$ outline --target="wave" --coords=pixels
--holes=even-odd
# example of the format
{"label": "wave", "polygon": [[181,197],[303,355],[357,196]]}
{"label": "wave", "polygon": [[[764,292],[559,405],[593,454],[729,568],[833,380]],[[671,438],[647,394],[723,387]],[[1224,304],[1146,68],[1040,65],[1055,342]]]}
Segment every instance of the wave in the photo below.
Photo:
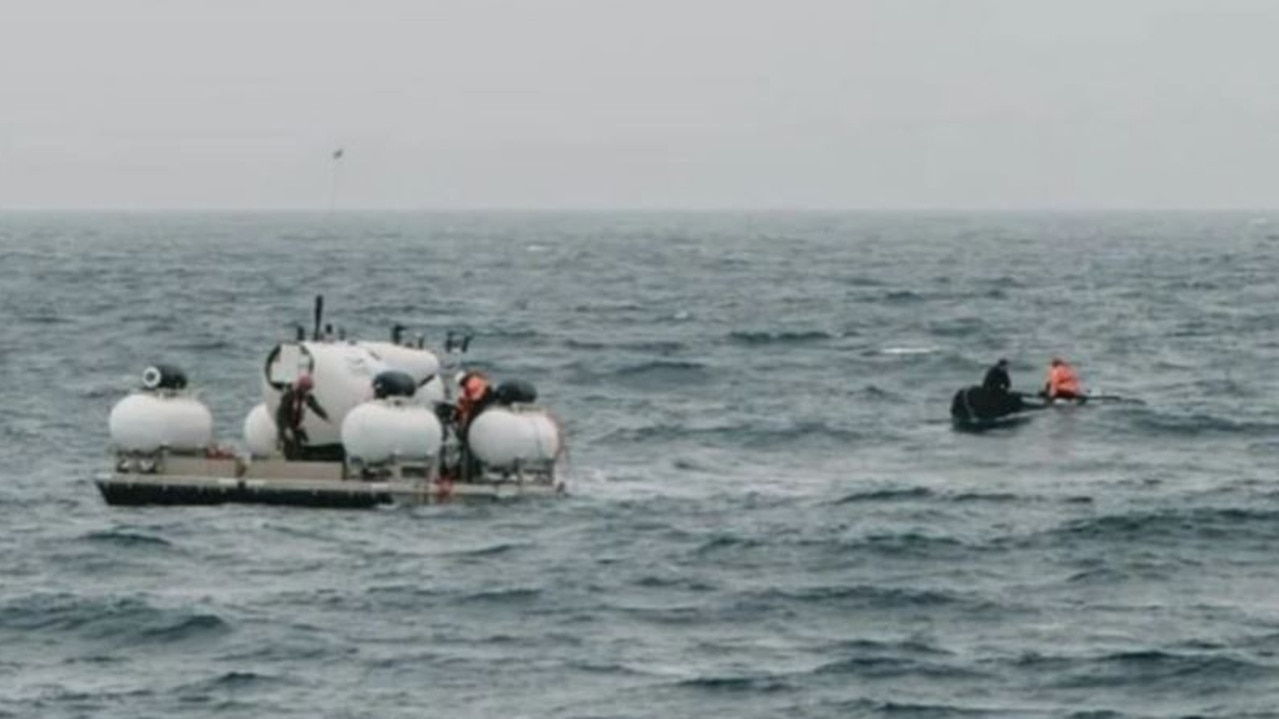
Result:
{"label": "wave", "polygon": [[468,594],[462,598],[462,602],[481,602],[493,604],[521,604],[540,599],[543,590],[535,588],[514,587],[516,588],[507,588],[484,590]]}
{"label": "wave", "polygon": [[[282,683],[287,683],[282,678],[250,671],[233,671],[225,672],[213,677],[185,684],[175,688],[176,692],[186,695],[194,694],[217,693],[232,691],[240,692],[270,687]],[[186,700],[191,702],[189,695]]]}
{"label": "wave", "polygon": [[135,598],[87,598],[62,594],[58,595],[32,595],[0,605],[0,630],[15,630],[33,634],[67,634],[90,640],[109,640],[116,643],[139,644],[160,644],[219,636],[231,630],[231,626],[216,614],[179,609],[161,609]]}
{"label": "wave", "polygon": [[238,349],[239,345],[237,343],[224,339],[204,339],[181,343],[177,343],[173,345],[174,349],[198,353],[207,352],[213,352],[225,350]]}
{"label": "wave", "polygon": [[908,532],[872,534],[849,541],[840,544],[843,550],[872,551],[882,555],[889,555],[897,557],[928,557],[938,552],[952,552],[957,549],[967,549],[968,545],[961,541],[950,537],[931,536],[909,531]]}
{"label": "wave", "polygon": [[812,672],[818,675],[844,675],[880,679],[906,677],[917,677],[942,680],[947,679],[960,679],[987,678],[989,674],[977,670],[934,661],[922,661],[910,658],[887,656],[852,656],[825,663]]}
{"label": "wave", "polygon": [[832,503],[838,505],[869,502],[898,501],[905,500],[923,499],[935,497],[936,493],[926,487],[906,487],[904,488],[888,488],[860,491],[842,497]]}
{"label": "wave", "polygon": [[850,639],[834,642],[823,647],[823,652],[836,653],[857,653],[861,654],[878,653],[890,653],[898,655],[925,656],[953,656],[954,653],[917,639],[911,639],[900,641],[883,641],[863,639]]}
{"label": "wave", "polygon": [[17,319],[19,323],[46,325],[73,324],[74,320],[51,310],[27,314],[18,315]]}
{"label": "wave", "polygon": [[645,305],[635,302],[626,302],[608,303],[602,302],[591,304],[582,304],[572,307],[572,311],[576,313],[591,314],[628,313],[642,311],[646,309]]}
{"label": "wave", "polygon": [[1242,680],[1279,677],[1279,668],[1220,653],[1177,653],[1149,649],[1109,653],[1091,657],[1033,657],[1018,661],[1021,667],[1050,672],[1058,677],[1052,685],[1059,688],[1088,689],[1127,687],[1139,684],[1148,687],[1176,688],[1192,694],[1215,690],[1234,691]]}
{"label": "wave", "polygon": [[1147,412],[1139,412],[1132,420],[1132,428],[1148,434],[1181,437],[1224,434],[1254,437],[1269,437],[1279,433],[1279,423],[1242,420],[1202,413],[1178,416]]}
{"label": "wave", "polygon": [[1107,541],[1134,542],[1145,540],[1197,538],[1207,540],[1220,540],[1232,537],[1279,537],[1279,510],[1270,510],[1226,507],[1222,508],[1197,508],[1186,510],[1175,509],[1125,512],[1069,521],[1047,531],[1047,538],[1055,542],[1063,538]]}
{"label": "wave", "polygon": [[574,375],[572,381],[579,385],[599,385],[608,386],[619,385],[634,389],[657,390],[706,383],[712,376],[709,365],[700,362],[688,360],[654,359],[633,364],[610,368],[581,360],[566,365]]}
{"label": "wave", "polygon": [[582,659],[577,659],[566,662],[567,669],[592,674],[599,674],[613,676],[654,677],[669,677],[672,672],[647,664],[633,664],[617,661]]}
{"label": "wave", "polygon": [[843,283],[851,287],[862,287],[866,288],[881,287],[885,285],[884,281],[874,277],[858,276],[844,278]]}
{"label": "wave", "polygon": [[97,384],[85,388],[78,391],[78,395],[81,399],[90,400],[117,399],[122,396],[125,392],[119,383],[112,383],[110,384]]}
{"label": "wave", "polygon": [[[617,610],[631,617],[648,623],[677,626],[703,626],[717,610],[701,606],[680,605],[682,606],[637,607],[621,606]],[[751,616],[758,616],[751,611]]]}
{"label": "wave", "polygon": [[941,351],[941,347],[929,346],[924,347],[898,346],[884,347],[879,351],[881,354],[894,356],[925,355],[934,354]]}
{"label": "wave", "polygon": [[870,299],[874,302],[892,305],[914,304],[926,302],[928,298],[921,294],[910,290],[895,290],[888,291],[875,298]]}
{"label": "wave", "polygon": [[986,321],[976,318],[958,318],[944,321],[931,323],[929,333],[934,336],[947,338],[956,337],[961,338],[980,337],[988,334],[989,325]]}
{"label": "wave", "polygon": [[769,693],[793,691],[796,687],[782,678],[766,675],[758,676],[709,676],[686,679],[677,683],[678,687],[688,689],[721,693]]}
{"label": "wave", "polygon": [[901,395],[884,389],[875,385],[867,385],[857,392],[857,397],[861,399],[872,400],[891,400],[900,401],[904,399]]}
{"label": "wave", "polygon": [[717,585],[700,578],[685,576],[665,576],[645,575],[632,582],[633,586],[649,589],[675,589],[698,592],[707,592],[714,591],[719,588]]}
{"label": "wave", "polygon": [[631,351],[641,353],[670,354],[688,349],[688,345],[684,342],[669,340],[632,340],[600,341],[571,338],[564,341],[564,346],[569,349],[590,351],[617,350]]}
{"label": "wave", "polygon": [[368,587],[365,591],[365,595],[376,598],[380,601],[384,598],[405,598],[418,602],[440,596],[440,591],[433,586],[420,583],[411,582],[383,585],[376,585]]}
{"label": "wave", "polygon": [[1229,378],[1209,379],[1198,383],[1198,389],[1203,395],[1215,398],[1228,397],[1237,397],[1252,398],[1256,393],[1256,386],[1249,383]]}
{"label": "wave", "polygon": [[522,340],[526,342],[530,340],[539,339],[543,339],[542,333],[530,327],[490,327],[482,330],[476,337],[477,341],[482,342],[486,339],[501,339]]}
{"label": "wave", "polygon": [[147,688],[114,690],[102,688],[89,691],[73,689],[57,685],[46,687],[41,693],[39,699],[33,702],[34,706],[22,712],[10,712],[6,710],[4,694],[0,692],[0,719],[39,716],[49,716],[49,705],[54,704],[66,704],[76,706],[76,716],[90,716],[95,714],[85,710],[96,709],[99,713],[107,706],[135,706],[138,700],[155,697],[156,691]]}
{"label": "wave", "polygon": [[1020,501],[1027,499],[1026,497],[1013,493],[1003,492],[966,492],[953,495],[952,500],[959,503],[974,502],[983,502],[1000,503]]}
{"label": "wave", "polygon": [[120,529],[113,529],[90,532],[81,536],[79,540],[94,543],[100,543],[125,548],[148,547],[161,547],[168,548],[173,546],[171,542],[162,538],[147,534]]}
{"label": "wave", "polygon": [[970,601],[953,593],[943,590],[863,585],[819,585],[799,588],[779,587],[767,590],[760,595],[763,599],[777,599],[804,604],[853,604],[867,608],[885,608],[900,609],[910,607],[930,607],[935,608],[958,605]]}
{"label": "wave", "polygon": [[762,540],[746,537],[721,535],[712,538],[692,550],[695,555],[700,555],[717,552],[728,549],[744,548],[748,549],[760,547],[766,543]]}
{"label": "wave", "polygon": [[959,503],[976,503],[980,502],[999,503],[1026,501],[1034,498],[1009,492],[964,492],[956,493],[938,492],[926,487],[916,486],[914,487],[890,487],[854,492],[834,500],[832,504],[837,505],[880,502],[889,502],[919,500],[936,500]]}
{"label": "wave", "polygon": [[730,332],[727,338],[732,343],[750,346],[812,344],[840,338],[839,336],[823,331],[782,331],[778,332],[760,331],[736,331]]}
{"label": "wave", "polygon": [[977,708],[946,704],[930,704],[894,701],[884,701],[860,698],[848,700],[826,701],[817,704],[820,708],[830,711],[832,716],[869,716],[910,717],[914,719],[944,719],[950,717],[992,717],[997,716],[1024,717],[1026,713],[1008,709]]}
{"label": "wave", "polygon": [[773,427],[752,423],[728,424],[710,427],[690,427],[671,424],[654,424],[614,430],[597,440],[603,442],[642,443],[665,443],[682,440],[713,444],[715,440],[722,440],[734,446],[748,446],[756,448],[784,447],[792,450],[811,446],[815,443],[828,443],[849,444],[865,439],[864,435],[853,430],[835,427],[819,421],[800,423],[785,427]]}
{"label": "wave", "polygon": [[445,551],[439,556],[456,557],[478,557],[499,556],[534,546],[527,542],[500,542],[495,544],[467,549]]}
{"label": "wave", "polygon": [[1136,580],[1156,581],[1166,580],[1172,573],[1147,563],[1143,567],[1132,563],[1126,563],[1121,567],[1099,566],[1082,570],[1071,575],[1065,580],[1067,584],[1113,588],[1122,584]]}
{"label": "wave", "polygon": [[627,377],[646,376],[655,374],[664,375],[676,375],[688,373],[701,374],[708,370],[708,366],[701,362],[681,360],[652,360],[616,369],[612,374],[618,377]]}

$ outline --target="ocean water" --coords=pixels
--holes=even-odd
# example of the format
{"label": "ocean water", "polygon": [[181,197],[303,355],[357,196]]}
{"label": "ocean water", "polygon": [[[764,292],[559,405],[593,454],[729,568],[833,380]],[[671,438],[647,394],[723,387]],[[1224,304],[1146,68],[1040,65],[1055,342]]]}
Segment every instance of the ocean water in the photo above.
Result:
{"label": "ocean water", "polygon": [[[1089,717],[1279,717],[1279,371],[1279,215],[1269,214],[486,214],[4,214],[0,223],[0,717]],[[324,294],[329,318],[355,336],[381,338],[398,321],[438,343],[449,328],[475,331],[469,364],[533,382],[570,432],[570,494],[560,499],[412,507],[356,512],[264,507],[110,508],[91,481],[108,466],[106,415],[150,361],[182,365],[214,413],[220,438],[233,442],[258,393],[257,372],[268,348],[310,317],[313,295]],[[950,396],[1001,355],[1011,359],[1014,386],[1033,391],[1054,353],[1074,361],[1088,387],[1145,401],[1048,411],[1017,427],[980,434],[954,432],[947,417]]]}

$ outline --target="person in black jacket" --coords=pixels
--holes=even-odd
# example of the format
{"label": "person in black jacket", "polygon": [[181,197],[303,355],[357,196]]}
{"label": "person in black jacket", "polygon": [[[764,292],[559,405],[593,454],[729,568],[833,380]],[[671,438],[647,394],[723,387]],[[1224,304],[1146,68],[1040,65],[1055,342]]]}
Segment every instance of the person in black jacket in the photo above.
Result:
{"label": "person in black jacket", "polygon": [[1000,358],[993,366],[989,368],[984,378],[982,386],[985,401],[992,411],[1000,415],[1022,411],[1025,407],[1022,398],[1019,394],[1011,392],[1011,381],[1007,370],[1009,362],[1004,358]]}
{"label": "person in black jacket", "polygon": [[1007,371],[1008,362],[1005,358],[1000,358],[995,365],[989,368],[983,380],[982,387],[987,390],[997,394],[1007,394],[1011,388],[1011,383],[1009,375]]}

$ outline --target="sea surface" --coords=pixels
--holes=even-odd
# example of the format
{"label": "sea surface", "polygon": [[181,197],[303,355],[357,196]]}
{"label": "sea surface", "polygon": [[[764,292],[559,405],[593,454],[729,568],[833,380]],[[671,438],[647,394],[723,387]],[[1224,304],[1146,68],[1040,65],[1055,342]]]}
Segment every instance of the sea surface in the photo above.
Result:
{"label": "sea surface", "polygon": [[[507,213],[457,214],[0,214],[0,717],[188,718],[219,717],[902,717],[1279,717],[1279,213],[1143,214]],[[268,349],[310,320],[314,295],[325,296],[327,318],[354,337],[384,339],[397,321],[437,346],[449,329],[475,332],[467,364],[534,383],[570,433],[570,494],[559,499],[342,511],[265,507],[115,508],[104,505],[91,479],[110,467],[106,415],[152,361],[181,365],[215,415],[220,439],[237,443]],[[978,434],[955,431],[947,418],[951,395],[1007,356],[1016,389],[1036,390],[1054,354],[1075,362],[1087,387],[1136,400],[1041,412],[1020,426]]]}

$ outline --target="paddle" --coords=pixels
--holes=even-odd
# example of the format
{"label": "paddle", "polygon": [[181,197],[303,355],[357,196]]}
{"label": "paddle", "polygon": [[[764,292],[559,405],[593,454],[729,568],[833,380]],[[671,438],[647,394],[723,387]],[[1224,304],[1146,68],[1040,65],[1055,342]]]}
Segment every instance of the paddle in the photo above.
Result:
{"label": "paddle", "polygon": [[1112,394],[1096,393],[1091,393],[1072,398],[1060,398],[1050,401],[1041,394],[1029,395],[1018,393],[1023,399],[1032,398],[1042,403],[1038,408],[1045,408],[1052,406],[1053,402],[1069,402],[1079,405],[1097,402],[1104,402],[1120,404],[1146,405],[1145,401],[1141,399]]}

